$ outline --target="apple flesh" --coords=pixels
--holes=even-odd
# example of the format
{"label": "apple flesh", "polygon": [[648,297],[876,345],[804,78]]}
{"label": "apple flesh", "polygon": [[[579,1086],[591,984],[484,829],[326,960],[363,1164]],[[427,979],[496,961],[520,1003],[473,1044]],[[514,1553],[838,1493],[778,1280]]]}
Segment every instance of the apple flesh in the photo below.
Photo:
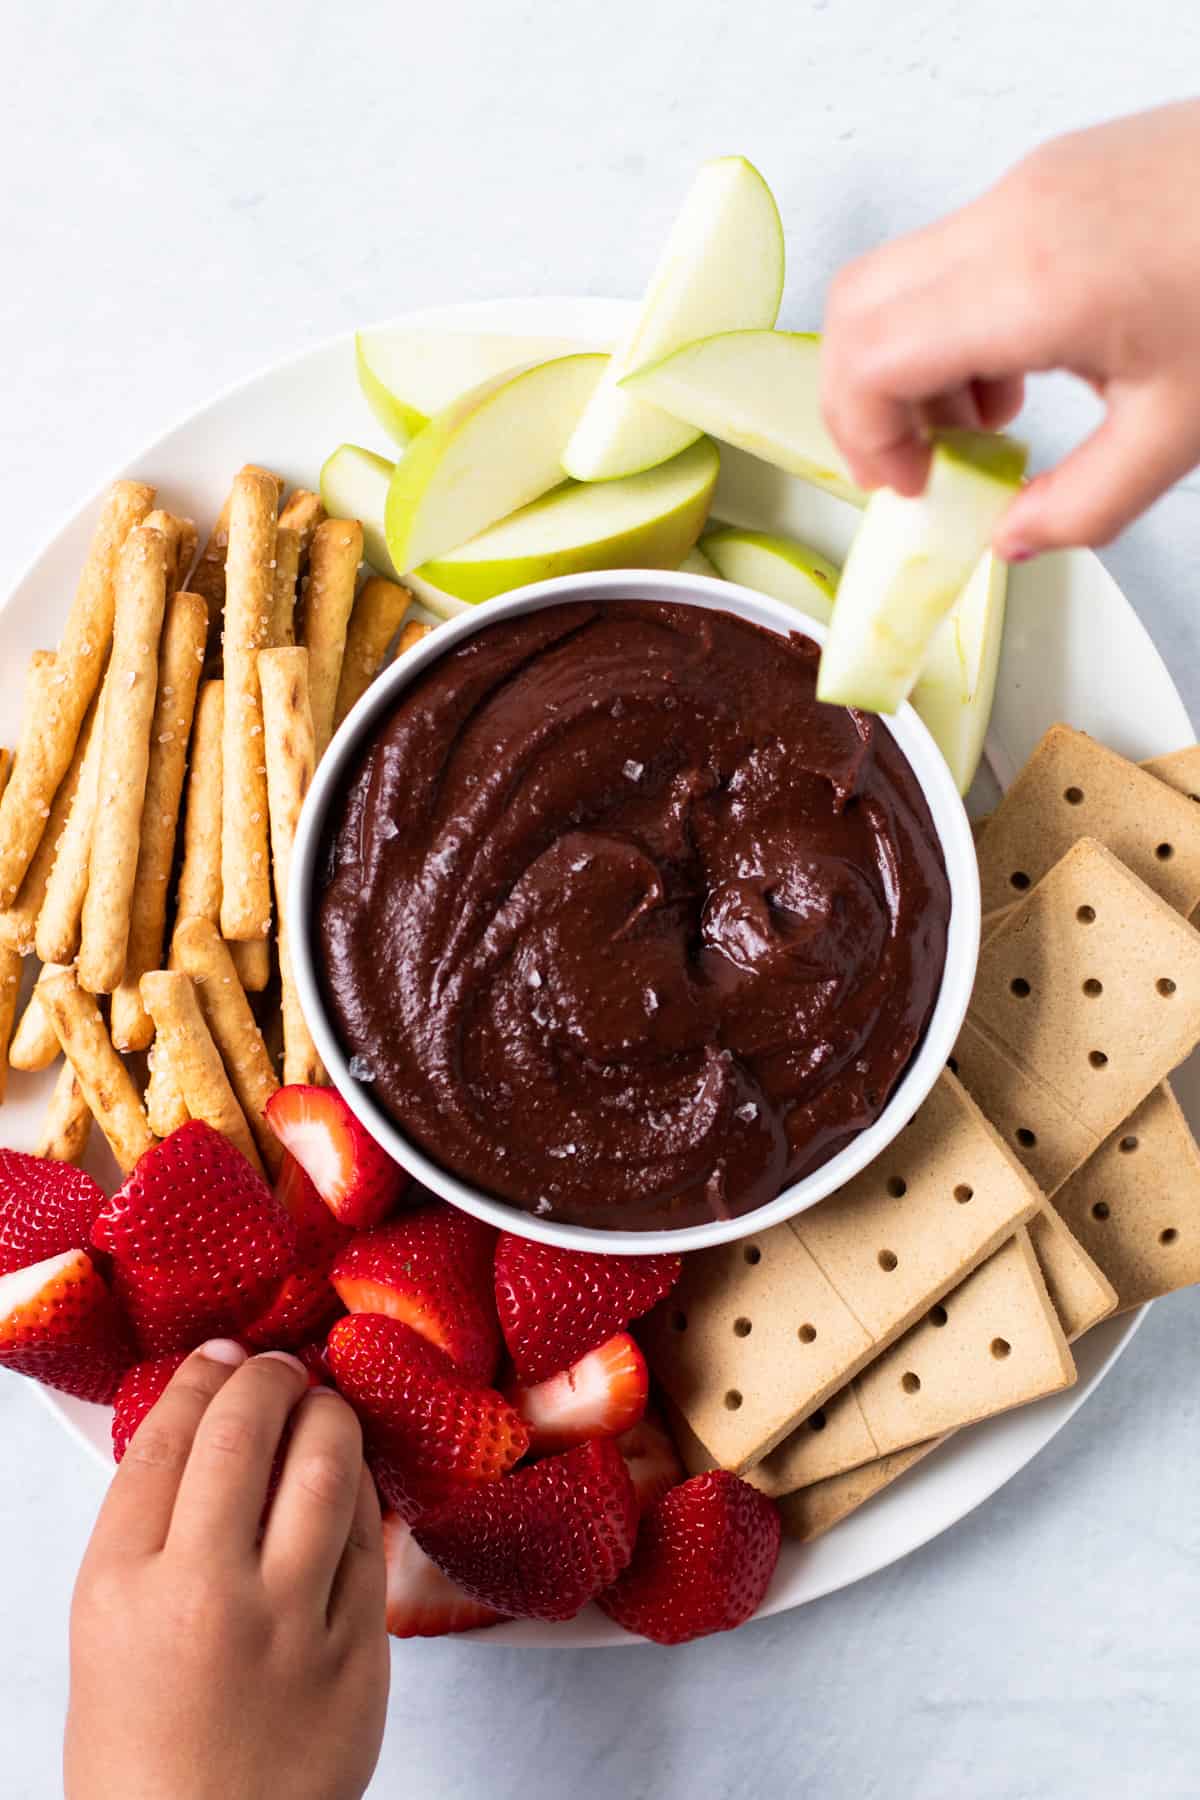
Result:
{"label": "apple flesh", "polygon": [[688,553],[679,564],[679,572],[703,576],[712,579],[720,579],[719,571],[697,543]]}
{"label": "apple flesh", "polygon": [[866,501],[824,423],[820,406],[820,334],[747,329],[727,331],[687,344],[662,360],[647,363],[622,377],[622,390],[648,401],[679,420],[860,506]]}
{"label": "apple flesh", "polygon": [[784,286],[784,239],[777,206],[762,176],[742,157],[727,157],[703,164],[672,229],[632,331],[614,353],[604,377],[565,447],[562,462],[567,475],[586,481],[617,479],[648,469],[677,455],[700,436],[704,427],[678,421],[618,384],[630,370],[660,359],[679,346],[710,333],[774,324]]}
{"label": "apple flesh", "polygon": [[704,438],[668,462],[626,479],[600,484],[567,483],[494,526],[454,552],[424,564],[416,575],[442,592],[464,601],[479,602],[531,582],[568,574],[627,567],[676,569],[697,540],[708,512],[719,469],[717,448]]}
{"label": "apple flesh", "polygon": [[[329,456],[322,468],[319,485],[322,502],[331,517],[358,518],[363,528],[365,559],[382,575],[399,580],[387,549],[384,519],[386,500],[394,466],[390,460],[359,446],[343,443]],[[411,574],[404,576],[404,584],[425,607],[444,619],[466,610],[464,604]]]}
{"label": "apple flesh", "polygon": [[721,577],[777,599],[822,623],[829,623],[840,576],[838,567],[816,551],[798,541],[784,536],[721,526],[704,534],[701,547]]}
{"label": "apple flesh", "polygon": [[578,354],[499,375],[459,397],[417,434],[394,468],[384,516],[391,562],[402,574],[461,545],[562,482],[562,448],[602,375],[608,358],[593,354]]}
{"label": "apple flesh", "polygon": [[929,478],[923,495],[908,499],[883,488],[872,495],[845,565],[819,672],[818,698],[879,713],[893,713],[909,695],[926,660],[939,627],[956,602],[1020,485],[1027,457],[1025,447],[1004,436],[965,431],[945,431],[935,437]]}
{"label": "apple flesh", "polygon": [[466,333],[382,327],[356,333],[356,365],[360,387],[378,421],[400,447],[404,447],[435,416],[463,394],[503,373],[565,356],[582,348],[572,339],[491,333]]}
{"label": "apple flesh", "polygon": [[968,793],[981,759],[993,705],[1002,647],[1007,595],[1007,565],[989,549],[976,566],[955,609],[936,634],[928,657],[909,698],[940,748],[961,793]]}

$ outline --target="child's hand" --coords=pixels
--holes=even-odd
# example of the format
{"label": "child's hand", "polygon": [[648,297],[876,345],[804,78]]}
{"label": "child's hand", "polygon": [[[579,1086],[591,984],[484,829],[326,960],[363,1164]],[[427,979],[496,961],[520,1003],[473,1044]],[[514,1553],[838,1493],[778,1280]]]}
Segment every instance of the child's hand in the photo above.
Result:
{"label": "child's hand", "polygon": [[[349,1407],[329,1389],[311,1389],[299,1362],[268,1354],[247,1361],[239,1346],[218,1341],[187,1358],[132,1440],[100,1514],[75,1590],[71,1634],[71,1696],[65,1750],[66,1800],[358,1800],[371,1777],[383,1733],[389,1675],[380,1512],[363,1460],[359,1425]],[[260,1544],[259,1526],[274,1455],[290,1415],[293,1427],[278,1491]]]}
{"label": "child's hand", "polygon": [[1055,470],[1037,478],[1014,503],[996,533],[996,548],[1014,560],[1055,546],[1105,543],[1200,460],[1200,210],[1194,198],[1200,174],[1200,103],[1189,102],[1062,138],[1035,151],[983,197],[951,217],[864,257],[840,272],[829,299],[824,350],[824,404],[828,422],[860,483],[919,493],[928,467],[921,426],[933,422],[1001,427],[1019,411],[1025,373],[1063,368],[1090,382],[1107,403],[1108,417],[1096,432]]}

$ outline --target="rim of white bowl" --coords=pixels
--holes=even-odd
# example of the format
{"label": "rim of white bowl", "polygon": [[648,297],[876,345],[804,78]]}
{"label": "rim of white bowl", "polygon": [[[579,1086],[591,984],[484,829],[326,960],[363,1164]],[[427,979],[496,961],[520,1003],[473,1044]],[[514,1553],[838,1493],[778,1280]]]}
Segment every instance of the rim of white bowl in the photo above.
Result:
{"label": "rim of white bowl", "polygon": [[331,1081],[363,1126],[404,1168],[438,1197],[504,1230],[555,1246],[598,1253],[645,1255],[699,1250],[754,1235],[798,1214],[837,1190],[887,1149],[926,1098],[953,1051],[971,994],[980,939],[980,893],[973,839],[961,798],[933,738],[908,703],[886,721],[928,804],[946,867],[952,900],[946,955],[938,996],[921,1045],[879,1117],[823,1166],[781,1191],[773,1201],[735,1218],[675,1229],[636,1231],[579,1226],[543,1218],[461,1181],[410,1140],[355,1077],[326,1009],[316,966],[314,942],[314,891],[328,811],[361,747],[412,680],[451,648],[493,622],[570,601],[633,599],[665,600],[726,612],[782,635],[798,631],[823,645],[827,627],[795,608],[732,582],[687,573],[626,569],[551,578],[482,603],[444,623],[376,680],[345,719],[321,760],[299,822],[289,882],[290,951],[300,1004]]}

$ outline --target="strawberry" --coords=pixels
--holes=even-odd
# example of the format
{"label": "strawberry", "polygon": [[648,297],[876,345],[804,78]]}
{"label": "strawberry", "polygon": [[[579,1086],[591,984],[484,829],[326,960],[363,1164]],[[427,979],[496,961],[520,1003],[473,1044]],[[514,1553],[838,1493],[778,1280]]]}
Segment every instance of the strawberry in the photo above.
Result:
{"label": "strawberry", "polygon": [[619,1256],[565,1250],[502,1232],[496,1249],[495,1290],[502,1329],[520,1381],[533,1384],[570,1367],[588,1352],[644,1314],[666,1294],[680,1277],[681,1261],[679,1255]]}
{"label": "strawberry", "polygon": [[614,1579],[630,1560],[637,1531],[637,1504],[628,1472],[613,1440],[597,1440],[511,1473],[420,1521],[413,1530],[417,1542],[453,1582],[480,1603],[506,1615],[561,1620],[571,1618]]}
{"label": "strawberry", "polygon": [[0,1147],[0,1276],[70,1250],[88,1248],[93,1220],[106,1199],[103,1192],[87,1174],[67,1164],[58,1163]]}
{"label": "strawberry", "polygon": [[503,1622],[503,1616],[474,1600],[459,1590],[425,1554],[413,1537],[411,1527],[396,1513],[387,1513],[382,1523],[386,1569],[386,1626],[389,1633],[399,1638],[432,1637],[481,1628]]}
{"label": "strawberry", "polygon": [[674,1443],[657,1411],[651,1407],[639,1422],[617,1438],[616,1442],[629,1470],[638,1500],[640,1513],[644,1514],[671,1488],[685,1480],[685,1473]]}
{"label": "strawberry", "polygon": [[427,1511],[468,1492],[473,1484],[495,1480],[518,1460],[528,1447],[528,1432],[511,1406],[495,1391],[468,1381],[445,1353],[404,1323],[381,1315],[355,1314],[337,1321],[328,1339],[327,1358],[338,1388],[356,1410],[363,1425],[368,1458],[384,1501],[410,1522]]}
{"label": "strawberry", "polygon": [[634,1557],[625,1571],[598,1600],[603,1610],[624,1628],[662,1644],[676,1644],[737,1627],[751,1617],[763,1599],[778,1560],[781,1535],[779,1512],[771,1501],[729,1472],[715,1469],[675,1486],[644,1515]]}
{"label": "strawberry", "polygon": [[330,1274],[333,1286],[350,1313],[381,1313],[406,1323],[444,1351],[469,1379],[487,1384],[494,1375],[500,1347],[492,1278],[496,1229],[431,1197],[428,1203],[352,1240],[339,1254]]}
{"label": "strawberry", "polygon": [[263,1179],[221,1134],[201,1121],[190,1121],[144,1155],[118,1193],[105,1203],[93,1226],[92,1245],[113,1256],[115,1292],[129,1313],[143,1358],[151,1358],[194,1347],[210,1336],[235,1336],[259,1314],[295,1255],[295,1228]]}
{"label": "strawberry", "polygon": [[296,1236],[296,1267],[282,1278],[265,1311],[246,1328],[245,1337],[250,1344],[265,1348],[295,1348],[323,1335],[342,1308],[330,1281],[330,1266],[352,1235],[330,1212],[298,1161],[286,1152],[275,1189],[275,1196],[292,1221]]}
{"label": "strawberry", "polygon": [[123,1374],[113,1397],[112,1439],[114,1460],[118,1463],[122,1460],[129,1442],[142,1420],[161,1396],[176,1370],[185,1359],[187,1352],[179,1351],[167,1356],[134,1364]]}
{"label": "strawberry", "polygon": [[629,1333],[618,1333],[566,1370],[534,1386],[513,1385],[506,1394],[530,1429],[530,1447],[536,1454],[559,1450],[596,1438],[616,1436],[635,1426],[645,1411],[648,1391],[648,1375],[644,1357]]}
{"label": "strawberry", "polygon": [[81,1399],[109,1402],[133,1355],[128,1330],[120,1309],[86,1251],[75,1248],[0,1277],[0,1364]]}
{"label": "strawberry", "polygon": [[295,1084],[279,1089],[266,1104],[266,1115],[277,1137],[304,1168],[324,1202],[339,1221],[352,1229],[370,1229],[391,1212],[410,1178],[369,1135],[334,1088]]}

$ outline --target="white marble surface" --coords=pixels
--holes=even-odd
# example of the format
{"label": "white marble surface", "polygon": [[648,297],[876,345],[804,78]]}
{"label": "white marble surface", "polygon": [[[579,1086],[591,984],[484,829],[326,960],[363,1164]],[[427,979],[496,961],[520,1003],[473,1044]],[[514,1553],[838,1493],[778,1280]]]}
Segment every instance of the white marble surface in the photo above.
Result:
{"label": "white marble surface", "polygon": [[[312,339],[425,301],[534,292],[635,293],[695,162],[734,148],[757,160],[778,193],[790,236],[787,323],[811,324],[839,258],[968,197],[1040,135],[1185,93],[1200,63],[1200,15],[1172,0],[1097,5],[1095,0],[762,0],[609,0],[596,8],[534,0],[438,0],[432,7],[378,0],[173,0],[8,0],[0,183],[2,591],[64,512],[120,459],[225,383]],[[1039,1460],[972,1519],[894,1569],[809,1609],[684,1651],[532,1653],[444,1643],[398,1650],[388,1740],[372,1794],[438,1800],[576,1794],[582,1799],[1019,1800],[1189,1800],[1200,1793],[1199,1389],[1195,1295],[1160,1304],[1103,1390]],[[102,1482],[20,1382],[0,1378],[0,1788],[9,1800],[48,1800],[58,1791],[68,1598]],[[1200,502],[1188,483],[1108,555],[1145,616],[1197,715],[1200,705],[1194,570],[1200,565]],[[1043,456],[1090,414],[1080,397],[1050,383],[1029,422]]]}

